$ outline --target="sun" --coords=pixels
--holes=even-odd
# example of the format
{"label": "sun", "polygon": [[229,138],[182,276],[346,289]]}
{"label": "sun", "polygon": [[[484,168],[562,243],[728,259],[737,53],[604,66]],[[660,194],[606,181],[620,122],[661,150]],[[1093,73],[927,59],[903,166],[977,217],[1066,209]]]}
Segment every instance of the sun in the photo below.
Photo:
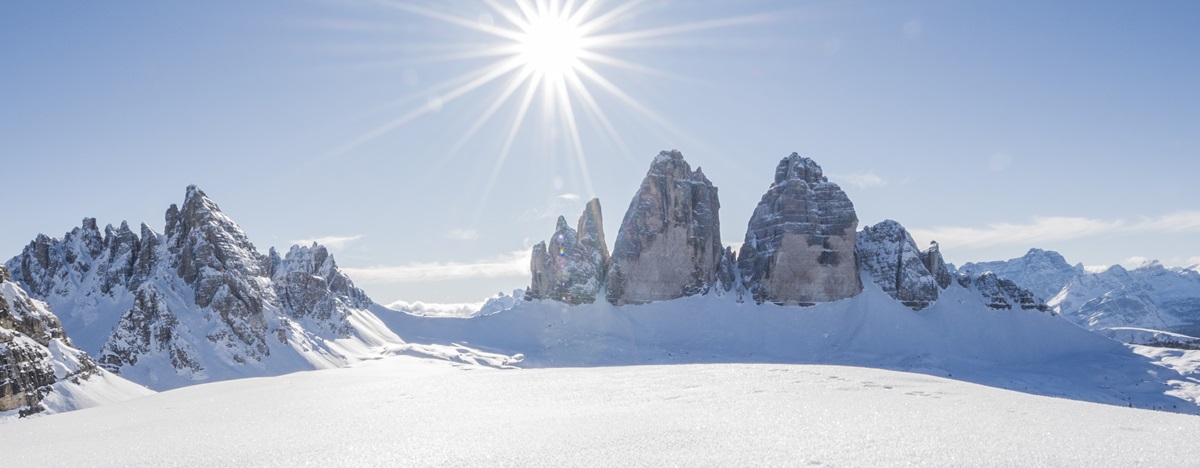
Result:
{"label": "sun", "polygon": [[527,23],[519,26],[521,31],[516,41],[517,59],[528,72],[539,74],[552,81],[562,80],[566,74],[576,68],[584,51],[583,35],[578,25],[561,15],[546,13],[529,18]]}
{"label": "sun", "polygon": [[[654,126],[676,136],[684,134],[609,78],[610,74],[622,71],[673,78],[672,74],[647,65],[618,58],[622,49],[671,46],[665,38],[717,28],[759,23],[772,17],[768,15],[717,18],[698,22],[662,24],[656,27],[630,28],[631,19],[643,13],[646,0],[479,0],[463,3],[479,14],[466,14],[452,7],[458,3],[411,0],[377,0],[380,4],[485,36],[485,42],[453,44],[430,44],[440,54],[435,61],[483,61],[479,67],[446,81],[434,83],[421,92],[426,102],[333,151],[337,156],[426,114],[435,113],[488,85],[497,92],[448,154],[453,154],[479,130],[490,124],[509,126],[496,153],[491,175],[483,191],[488,194],[499,179],[500,170],[512,150],[518,134],[532,130],[556,148],[549,153],[569,159],[586,193],[593,193],[581,123],[592,123],[597,138],[605,138],[624,154],[630,153],[604,109],[604,104],[626,107]],[[541,108],[542,118],[537,127],[526,125],[531,110]],[[494,118],[505,107],[511,109],[512,118]]]}

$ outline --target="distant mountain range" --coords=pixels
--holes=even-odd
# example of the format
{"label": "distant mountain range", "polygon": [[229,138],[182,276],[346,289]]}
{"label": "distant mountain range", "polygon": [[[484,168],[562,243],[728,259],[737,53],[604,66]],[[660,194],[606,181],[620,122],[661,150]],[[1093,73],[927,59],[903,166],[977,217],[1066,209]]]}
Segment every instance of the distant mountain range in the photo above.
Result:
{"label": "distant mountain range", "polygon": [[1159,330],[1194,336],[1200,332],[1200,273],[1191,268],[1167,268],[1157,262],[1148,262],[1132,270],[1116,265],[1100,271],[1089,271],[1081,265],[1072,266],[1057,252],[1032,249],[1025,256],[1004,261],[965,264],[958,270],[963,273],[974,274],[991,271],[1045,297],[1050,308],[1078,325],[1095,330],[1124,327]]}

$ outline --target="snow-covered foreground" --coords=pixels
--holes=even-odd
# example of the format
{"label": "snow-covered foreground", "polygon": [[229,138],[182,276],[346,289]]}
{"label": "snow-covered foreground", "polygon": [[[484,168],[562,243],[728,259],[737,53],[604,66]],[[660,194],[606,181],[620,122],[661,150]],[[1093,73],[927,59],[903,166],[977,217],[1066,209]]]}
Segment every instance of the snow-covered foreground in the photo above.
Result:
{"label": "snow-covered foreground", "polygon": [[497,370],[398,356],[342,368],[193,386],[120,403],[0,426],[0,449],[6,466],[579,466],[804,466],[808,465],[1069,466],[1130,466],[1177,463],[1194,459],[1194,435],[1200,432],[1199,417],[1036,396],[936,377],[867,368],[784,364],[715,364],[507,370]]}

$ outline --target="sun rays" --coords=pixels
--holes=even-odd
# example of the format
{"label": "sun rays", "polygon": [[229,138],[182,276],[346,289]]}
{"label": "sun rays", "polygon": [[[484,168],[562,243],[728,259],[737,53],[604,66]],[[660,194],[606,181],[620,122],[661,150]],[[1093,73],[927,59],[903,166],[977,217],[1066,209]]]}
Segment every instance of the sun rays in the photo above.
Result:
{"label": "sun rays", "polygon": [[[594,194],[586,149],[595,145],[584,141],[584,135],[598,135],[620,151],[630,153],[605,107],[619,106],[669,134],[682,135],[672,124],[613,81],[610,75],[616,72],[642,74],[669,79],[678,78],[655,68],[617,56],[625,49],[672,46],[663,41],[665,37],[766,20],[763,16],[731,18],[656,26],[640,29],[632,28],[627,20],[640,13],[646,2],[638,0],[621,2],[598,0],[480,0],[478,18],[430,3],[380,0],[377,4],[433,21],[442,30],[459,30],[476,39],[426,44],[431,53],[427,60],[446,62],[469,62],[481,64],[453,78],[429,86],[422,91],[430,97],[337,149],[333,154],[340,155],[384,135],[420,117],[450,107],[468,96],[486,104],[456,142],[448,146],[446,157],[457,152],[483,128],[504,138],[492,160],[492,169],[484,189],[484,198],[494,189],[517,141],[522,135],[545,139],[545,147],[573,169],[572,176],[588,194]],[[484,86],[497,91],[489,97],[475,97]],[[581,124],[591,124],[592,133],[581,132]],[[532,125],[532,118],[539,117],[541,125]]]}

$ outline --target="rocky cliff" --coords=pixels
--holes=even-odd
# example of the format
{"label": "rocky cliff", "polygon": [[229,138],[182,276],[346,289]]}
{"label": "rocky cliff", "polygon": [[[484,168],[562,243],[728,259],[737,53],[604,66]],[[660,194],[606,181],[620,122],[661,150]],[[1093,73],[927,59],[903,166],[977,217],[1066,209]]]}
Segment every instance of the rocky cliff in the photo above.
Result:
{"label": "rocky cliff", "polygon": [[654,159],[640,187],[631,202],[619,229],[612,253],[611,266],[606,277],[608,301],[616,305],[644,303],[706,293],[719,285],[718,290],[727,291],[732,284],[721,284],[719,272],[729,270],[723,263],[729,261],[720,237],[719,214],[720,206],[716,189],[698,167],[694,172],[678,151],[663,151]]}
{"label": "rocky cliff", "polygon": [[936,276],[930,272],[912,236],[898,222],[888,220],[866,227],[857,235],[856,249],[864,276],[879,286],[888,294],[906,306],[916,310],[924,309],[936,301],[941,289]]}
{"label": "rocky cliff", "polygon": [[738,266],[745,290],[755,301],[805,305],[848,298],[861,292],[862,286],[855,254],[857,219],[853,205],[839,186],[828,181],[818,164],[794,153],[780,161],[775,172],[774,181],[762,198],[749,221],[746,235],[738,259]]}
{"label": "rocky cliff", "polygon": [[988,307],[999,310],[1011,310],[1015,309],[1034,310],[1056,314],[1050,310],[1048,306],[1032,292],[1019,286],[1013,281],[1001,277],[990,271],[977,276],[960,272],[957,277],[957,281],[961,286],[977,293]]}
{"label": "rocky cliff", "polygon": [[940,251],[940,246],[936,241],[932,241],[927,249],[920,253],[921,261],[925,265],[927,270],[934,276],[936,282],[941,289],[945,289],[949,287],[953,281],[953,276],[950,272]]}
{"label": "rocky cliff", "polygon": [[75,348],[65,333],[58,318],[50,311],[45,303],[30,298],[22,288],[11,280],[10,272],[0,265],[0,417],[13,412],[22,417],[45,410],[42,402],[54,389],[55,383],[63,381],[83,382],[100,372],[95,363],[87,354]]}

